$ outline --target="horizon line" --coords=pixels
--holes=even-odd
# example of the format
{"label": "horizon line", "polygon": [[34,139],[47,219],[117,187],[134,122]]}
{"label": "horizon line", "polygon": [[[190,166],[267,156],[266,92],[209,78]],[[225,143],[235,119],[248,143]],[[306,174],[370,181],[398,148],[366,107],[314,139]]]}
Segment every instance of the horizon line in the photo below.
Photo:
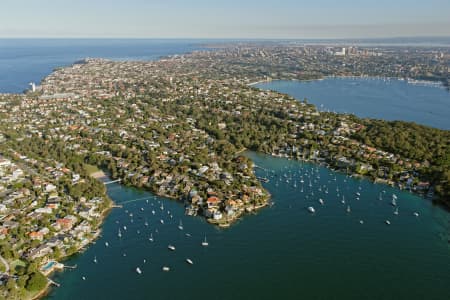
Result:
{"label": "horizon line", "polygon": [[391,36],[369,37],[320,37],[298,38],[294,37],[290,38],[262,37],[124,37],[102,36],[86,37],[82,36],[78,37],[64,36],[44,36],[32,37],[26,36],[22,37],[20,36],[14,37],[0,36],[0,39],[55,39],[53,40],[62,39],[117,39],[140,40],[212,40],[256,40],[279,41],[311,40],[369,40],[392,39],[423,39],[430,38],[434,39],[439,38],[450,38],[450,35],[431,35],[403,36]]}

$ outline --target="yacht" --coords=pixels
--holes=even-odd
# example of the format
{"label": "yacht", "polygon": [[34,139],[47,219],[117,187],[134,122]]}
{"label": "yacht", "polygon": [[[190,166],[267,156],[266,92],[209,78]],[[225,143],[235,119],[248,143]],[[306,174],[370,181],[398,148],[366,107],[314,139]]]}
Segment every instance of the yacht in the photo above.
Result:
{"label": "yacht", "polygon": [[138,267],[137,266],[136,271],[138,274],[142,274],[142,272],[140,268]]}
{"label": "yacht", "polygon": [[93,260],[93,262],[97,264],[98,262],[96,256],[95,256]]}
{"label": "yacht", "polygon": [[315,211],[314,207],[310,206],[306,209],[311,213],[315,213]]}
{"label": "yacht", "polygon": [[191,259],[187,258],[186,261],[188,264],[193,265],[193,261]]}
{"label": "yacht", "polygon": [[175,251],[175,246],[171,245],[168,245],[168,249],[172,251]]}
{"label": "yacht", "polygon": [[109,243],[107,242],[105,242],[105,246],[108,247],[109,245]]}
{"label": "yacht", "polygon": [[351,212],[351,209],[349,205],[348,205],[346,210],[348,214],[349,213]]}
{"label": "yacht", "polygon": [[418,212],[414,212],[413,215],[417,217],[419,216],[419,213]]}
{"label": "yacht", "polygon": [[398,215],[399,214],[398,209],[397,207],[394,211],[394,215]]}
{"label": "yacht", "polygon": [[118,233],[118,237],[121,238],[122,236],[122,234],[120,229],[119,227]]}
{"label": "yacht", "polygon": [[184,229],[183,226],[181,219],[178,226],[179,231],[180,230],[183,230]]}
{"label": "yacht", "polygon": [[153,242],[154,241],[152,233],[151,234],[149,240],[151,242]]}
{"label": "yacht", "polygon": [[391,224],[389,220],[387,220],[384,222],[388,225],[390,225]]}
{"label": "yacht", "polygon": [[397,199],[393,197],[391,203],[392,206],[397,206],[396,200]]}
{"label": "yacht", "polygon": [[320,199],[318,200],[321,205],[324,205],[324,203],[323,199]]}
{"label": "yacht", "polygon": [[209,242],[208,244],[207,240],[205,235],[204,241],[202,241],[201,245],[205,247],[209,245]]}
{"label": "yacht", "polygon": [[170,268],[166,266],[164,266],[163,265],[162,270],[166,272],[170,271]]}

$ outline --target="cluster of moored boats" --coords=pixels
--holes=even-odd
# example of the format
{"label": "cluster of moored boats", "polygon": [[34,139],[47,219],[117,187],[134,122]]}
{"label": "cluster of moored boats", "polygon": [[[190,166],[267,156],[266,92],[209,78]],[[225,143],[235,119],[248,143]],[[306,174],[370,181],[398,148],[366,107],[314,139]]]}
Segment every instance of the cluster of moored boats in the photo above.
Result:
{"label": "cluster of moored boats", "polygon": [[[156,218],[155,222],[160,223],[160,226],[165,224],[164,218],[174,219],[170,211],[165,209],[161,200],[158,200],[155,204],[156,197],[153,197],[153,201],[148,201],[152,199],[145,199],[146,204],[150,207],[150,214],[141,214],[147,217],[144,217],[140,215],[136,218],[131,211],[125,210],[124,211],[126,215],[129,219],[129,223],[135,223],[135,219],[146,219],[143,223],[144,229],[145,231],[149,231],[148,241],[153,243],[155,240],[153,233],[158,234],[159,232],[155,225],[155,230],[149,230],[149,223],[148,218]],[[125,221],[121,226],[119,220],[115,221],[119,226],[117,233],[117,237],[119,240],[126,237],[126,233],[130,230],[125,224]],[[209,243],[205,235],[203,239],[198,245],[202,247],[208,247]],[[164,272],[168,272],[171,271],[171,267],[167,265],[163,265],[160,269]],[[177,230],[184,231],[184,226],[182,220],[180,220],[177,226]],[[143,270],[142,266],[137,266],[134,270],[139,275],[143,274]],[[173,252],[177,250],[174,244],[169,244],[167,247],[168,250]],[[185,258],[185,262],[189,265],[194,265],[194,261],[190,258]],[[105,241],[104,244],[105,248],[110,247],[110,241]],[[100,263],[96,256],[94,256],[93,261],[94,264]],[[191,234],[187,232],[183,235],[187,238],[192,238]],[[141,207],[140,210],[142,212],[146,211],[146,207]],[[141,235],[141,229],[137,229],[136,233]],[[82,276],[82,280],[86,280],[86,276]],[[121,256],[126,257],[125,251]],[[144,258],[143,265],[147,262]],[[156,214],[159,209],[160,213]]]}
{"label": "cluster of moored boats", "polygon": [[[275,186],[286,185],[290,186],[295,189],[299,190],[300,194],[303,194],[306,200],[310,200],[323,195],[322,197],[331,198],[328,194],[332,194],[327,185],[321,184],[320,179],[321,174],[318,166],[313,166],[310,168],[303,168],[290,169],[289,167],[285,167],[281,176],[274,171],[266,170],[265,178],[269,178],[273,181],[275,181]],[[344,195],[340,190],[336,182],[336,193],[333,197],[343,205],[344,205],[346,213],[351,213],[352,211],[349,201],[346,200]],[[393,214],[397,216],[399,215],[399,208],[397,204],[398,197],[394,192],[391,198],[390,205],[394,207]],[[310,214],[315,214],[317,210],[314,205],[310,205],[305,208]],[[363,191],[360,185],[355,193],[355,200],[360,200],[361,194]],[[337,177],[336,174],[330,174],[331,178],[327,182],[337,181]],[[322,206],[326,205],[324,198],[318,198],[318,203]],[[379,200],[383,200],[386,191],[384,190],[379,193]],[[344,184],[347,184],[347,179],[353,176],[348,174],[344,180]],[[390,225],[391,221],[387,218],[383,223]],[[416,212],[412,212],[413,216],[418,217],[420,213]],[[364,220],[359,220],[359,224],[364,224]]]}

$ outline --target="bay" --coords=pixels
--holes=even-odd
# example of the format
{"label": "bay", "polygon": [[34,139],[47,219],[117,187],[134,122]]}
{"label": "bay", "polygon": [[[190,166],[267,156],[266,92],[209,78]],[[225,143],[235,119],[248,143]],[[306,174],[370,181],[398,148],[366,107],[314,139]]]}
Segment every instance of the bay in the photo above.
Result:
{"label": "bay", "polygon": [[260,83],[254,86],[263,89],[269,89],[288,94],[299,100],[306,98],[308,102],[316,105],[319,109],[324,111],[328,110],[343,113],[351,113],[358,116],[388,120],[398,120],[409,121],[450,131],[450,94],[445,88],[418,84],[411,84],[404,80],[371,77],[367,78],[331,77],[322,80],[304,81],[276,81]]}
{"label": "bay", "polygon": [[[147,192],[118,185],[108,186],[108,193],[115,202],[124,206],[120,209],[114,209],[105,221],[102,237],[84,253],[70,259],[67,264],[78,265],[77,269],[55,274],[52,278],[63,286],[52,290],[47,299],[272,299],[443,299],[450,298],[450,277],[449,218],[448,213],[415,195],[386,186],[348,177],[323,167],[249,152],[256,164],[266,170],[256,169],[257,175],[270,177],[270,182],[263,185],[272,193],[273,206],[265,208],[256,214],[247,216],[228,229],[219,229],[208,224],[200,217],[186,217],[181,203],[155,196]],[[399,215],[393,215],[394,209],[390,204],[393,192],[398,196]],[[307,210],[307,206],[315,206],[316,214],[310,214]],[[209,243],[209,247],[201,247],[205,234]],[[171,272],[162,272],[162,266],[170,266]],[[169,244],[176,246],[175,252],[167,250]],[[188,257],[195,263],[191,266],[184,261]],[[185,230],[177,228],[181,219]],[[142,270],[141,276],[135,272],[137,266]],[[319,204],[318,199],[324,199],[324,205]],[[120,227],[123,238],[117,236]],[[386,225],[384,220],[390,220],[391,226]],[[152,233],[154,243],[148,240]],[[94,256],[98,261],[97,265],[93,262]],[[351,212],[346,212],[349,204]],[[343,196],[346,203],[341,203]]]}

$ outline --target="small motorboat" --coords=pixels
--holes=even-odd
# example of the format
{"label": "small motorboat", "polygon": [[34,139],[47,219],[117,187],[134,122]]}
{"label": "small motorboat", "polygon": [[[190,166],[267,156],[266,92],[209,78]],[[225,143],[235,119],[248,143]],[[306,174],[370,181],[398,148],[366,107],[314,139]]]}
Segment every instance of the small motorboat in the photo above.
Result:
{"label": "small motorboat", "polygon": [[193,261],[191,259],[187,258],[186,261],[188,264],[193,265]]}
{"label": "small motorboat", "polygon": [[166,266],[163,266],[162,269],[165,273],[166,272],[170,271],[170,268]]}
{"label": "small motorboat", "polygon": [[140,268],[138,267],[137,266],[136,271],[138,274],[142,274],[142,272]]}
{"label": "small motorboat", "polygon": [[310,206],[306,209],[311,213],[315,213],[315,211],[314,207]]}
{"label": "small motorboat", "polygon": [[175,251],[175,246],[171,245],[168,245],[168,249],[172,251]]}

